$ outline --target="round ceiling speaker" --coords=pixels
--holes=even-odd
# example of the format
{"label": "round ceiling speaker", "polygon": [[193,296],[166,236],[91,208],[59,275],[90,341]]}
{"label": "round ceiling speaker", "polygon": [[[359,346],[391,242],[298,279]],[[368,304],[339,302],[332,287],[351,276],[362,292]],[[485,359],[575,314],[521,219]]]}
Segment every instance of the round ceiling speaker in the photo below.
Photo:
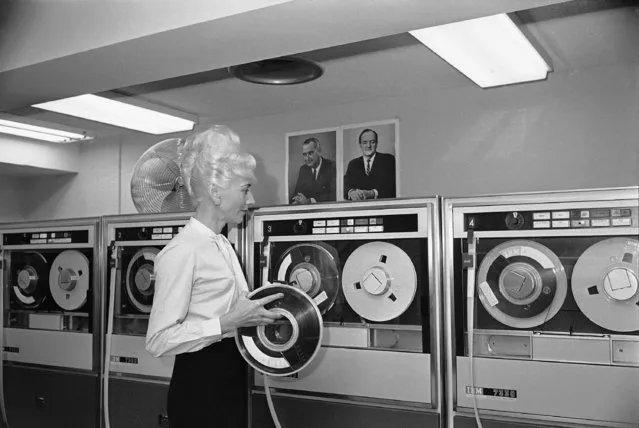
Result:
{"label": "round ceiling speaker", "polygon": [[323,69],[316,63],[312,61],[296,57],[280,57],[229,67],[229,73],[234,77],[238,79],[257,84],[272,85],[289,85],[305,83],[319,78],[323,73]]}

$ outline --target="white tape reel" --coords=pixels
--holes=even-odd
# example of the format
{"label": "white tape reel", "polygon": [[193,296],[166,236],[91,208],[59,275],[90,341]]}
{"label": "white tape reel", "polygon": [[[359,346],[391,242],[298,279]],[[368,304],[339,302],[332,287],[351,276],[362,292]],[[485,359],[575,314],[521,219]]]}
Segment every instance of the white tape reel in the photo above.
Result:
{"label": "white tape reel", "polygon": [[342,274],[342,287],[346,300],[353,310],[362,317],[368,320],[377,322],[388,321],[398,317],[407,310],[413,301],[417,288],[417,277],[415,268],[410,258],[401,248],[389,243],[377,241],[364,244],[356,249],[346,261]]}
{"label": "white tape reel", "polygon": [[89,261],[87,257],[79,251],[73,250],[66,250],[57,255],[51,267],[49,278],[49,284],[52,296],[59,307],[65,310],[76,310],[82,307],[86,303],[89,286],[89,280],[91,273],[89,269]]}
{"label": "white tape reel", "polygon": [[580,257],[575,265],[572,275],[572,290],[577,304],[583,313],[593,322],[601,327],[618,332],[630,332],[639,330],[639,241],[627,238],[611,238],[599,242],[588,248]]}

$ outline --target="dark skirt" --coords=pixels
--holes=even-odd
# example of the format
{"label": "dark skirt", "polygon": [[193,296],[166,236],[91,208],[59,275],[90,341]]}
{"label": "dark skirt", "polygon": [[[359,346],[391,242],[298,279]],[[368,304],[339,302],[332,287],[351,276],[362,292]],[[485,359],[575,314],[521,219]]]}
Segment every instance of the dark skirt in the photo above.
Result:
{"label": "dark skirt", "polygon": [[247,396],[248,392],[247,367],[236,346],[234,339],[228,338],[195,352],[176,355],[169,391],[167,408],[171,428],[247,428]]}

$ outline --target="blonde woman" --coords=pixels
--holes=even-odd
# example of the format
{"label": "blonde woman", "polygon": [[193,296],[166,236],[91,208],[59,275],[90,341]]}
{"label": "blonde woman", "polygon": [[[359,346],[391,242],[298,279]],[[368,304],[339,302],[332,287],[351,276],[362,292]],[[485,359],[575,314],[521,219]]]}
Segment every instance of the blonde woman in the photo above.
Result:
{"label": "blonde woman", "polygon": [[255,301],[247,300],[248,287],[234,250],[221,232],[225,225],[241,222],[249,205],[255,203],[250,185],[254,182],[255,158],[240,149],[239,137],[230,128],[215,126],[187,137],[184,149],[183,174],[186,188],[197,204],[196,212],[183,229],[158,255],[155,262],[155,294],[146,339],[146,348],[153,356],[175,355],[176,359],[170,384],[167,407],[171,428],[223,427],[245,428],[247,415],[246,396],[247,392],[246,365],[235,345],[233,338],[236,328],[272,323],[280,316],[265,309],[264,305],[283,296],[279,294]]}

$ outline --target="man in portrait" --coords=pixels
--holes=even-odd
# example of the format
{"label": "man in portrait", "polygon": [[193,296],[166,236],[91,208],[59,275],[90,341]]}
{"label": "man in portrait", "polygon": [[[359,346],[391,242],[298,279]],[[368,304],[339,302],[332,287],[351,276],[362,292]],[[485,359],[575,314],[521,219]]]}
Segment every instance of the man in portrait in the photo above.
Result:
{"label": "man in portrait", "polygon": [[344,199],[358,201],[369,199],[388,198],[396,198],[396,171],[395,158],[392,154],[377,152],[378,134],[374,130],[367,128],[360,132],[358,140],[362,156],[351,160],[348,165],[344,178]]}
{"label": "man in portrait", "polygon": [[297,180],[291,201],[291,204],[305,204],[330,201],[336,201],[336,167],[333,161],[322,156],[320,142],[315,136],[304,140],[302,144],[302,154],[304,162],[300,168]]}

